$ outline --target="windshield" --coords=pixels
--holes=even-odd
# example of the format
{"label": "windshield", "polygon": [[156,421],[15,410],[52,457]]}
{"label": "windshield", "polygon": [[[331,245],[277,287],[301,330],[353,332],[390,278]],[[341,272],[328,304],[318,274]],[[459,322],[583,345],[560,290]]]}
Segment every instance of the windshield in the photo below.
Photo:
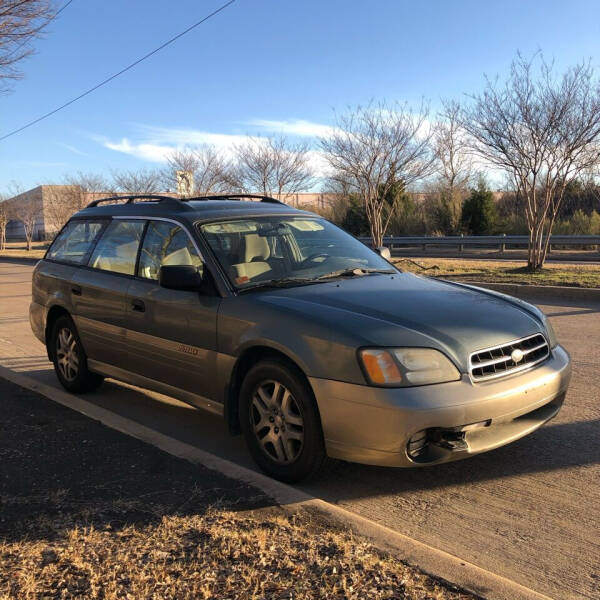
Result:
{"label": "windshield", "polygon": [[201,230],[221,265],[236,288],[256,287],[261,282],[265,284],[287,282],[291,284],[324,280],[329,277],[377,272],[396,272],[393,266],[353,237],[327,221],[317,218],[279,216],[275,217],[256,217],[240,220],[210,223],[201,226]]}

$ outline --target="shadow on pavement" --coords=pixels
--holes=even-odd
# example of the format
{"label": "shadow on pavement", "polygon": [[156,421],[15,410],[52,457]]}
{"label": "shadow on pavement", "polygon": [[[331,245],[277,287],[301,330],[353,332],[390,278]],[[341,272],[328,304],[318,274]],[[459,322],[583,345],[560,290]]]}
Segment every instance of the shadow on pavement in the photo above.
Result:
{"label": "shadow on pavement", "polygon": [[171,456],[147,444],[108,428],[91,419],[0,378],[0,395],[3,417],[0,423],[0,541],[43,539],[50,540],[75,527],[93,526],[98,529],[116,529],[132,524],[159,523],[164,515],[203,514],[208,508],[216,506],[235,511],[274,505],[272,501],[260,491],[244,483],[230,479],[220,474]]}
{"label": "shadow on pavement", "polygon": [[574,316],[583,314],[587,314],[600,312],[600,304],[597,308],[583,308],[576,310],[559,312],[545,313],[547,317],[555,317]]}

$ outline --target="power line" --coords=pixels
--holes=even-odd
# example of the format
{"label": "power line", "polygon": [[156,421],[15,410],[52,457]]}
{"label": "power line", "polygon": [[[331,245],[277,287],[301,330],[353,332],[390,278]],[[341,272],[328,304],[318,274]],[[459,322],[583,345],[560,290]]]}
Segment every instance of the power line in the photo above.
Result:
{"label": "power line", "polygon": [[54,19],[66,9],[73,1],[74,0],[68,0],[57,12],[53,17]]}
{"label": "power line", "polygon": [[199,21],[195,23],[183,31],[121,70],[74,98],[60,106],[14,130],[0,137],[0,141],[12,136],[55,114],[81,99],[125,73],[163,49],[222,11],[237,0],[229,0],[229,1]]}

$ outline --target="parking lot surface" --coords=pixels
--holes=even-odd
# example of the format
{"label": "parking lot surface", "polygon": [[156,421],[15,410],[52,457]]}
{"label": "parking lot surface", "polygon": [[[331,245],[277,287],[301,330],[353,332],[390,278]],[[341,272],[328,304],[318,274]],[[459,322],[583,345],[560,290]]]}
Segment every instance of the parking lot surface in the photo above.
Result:
{"label": "parking lot surface", "polygon": [[[533,434],[509,446],[464,461],[422,469],[401,470],[371,467],[340,462],[333,465],[326,475],[302,486],[305,491],[464,559],[556,599],[600,598],[600,347],[600,305],[574,306],[544,304],[539,306],[549,315],[560,340],[573,357],[573,377],[566,403],[557,418]],[[231,438],[220,418],[196,410],[173,399],[108,380],[99,390],[86,396],[88,400],[160,432],[253,469],[241,437]],[[42,345],[31,334],[28,319],[32,265],[0,262],[0,364],[51,385],[59,387]]]}

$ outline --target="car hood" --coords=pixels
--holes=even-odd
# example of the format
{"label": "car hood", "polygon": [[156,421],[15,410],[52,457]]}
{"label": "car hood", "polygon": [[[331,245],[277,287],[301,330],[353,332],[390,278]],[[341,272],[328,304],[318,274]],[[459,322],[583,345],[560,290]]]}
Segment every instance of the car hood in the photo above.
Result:
{"label": "car hood", "polygon": [[410,346],[435,347],[446,352],[466,371],[468,354],[480,349],[502,344],[544,330],[543,324],[535,312],[523,304],[513,303],[510,299],[489,294],[484,290],[406,273],[369,275],[333,280],[326,283],[274,290],[255,294],[256,301],[277,305],[282,310],[302,314],[305,319],[316,320],[326,327],[331,340],[343,336],[345,341],[350,337],[357,346]]}

